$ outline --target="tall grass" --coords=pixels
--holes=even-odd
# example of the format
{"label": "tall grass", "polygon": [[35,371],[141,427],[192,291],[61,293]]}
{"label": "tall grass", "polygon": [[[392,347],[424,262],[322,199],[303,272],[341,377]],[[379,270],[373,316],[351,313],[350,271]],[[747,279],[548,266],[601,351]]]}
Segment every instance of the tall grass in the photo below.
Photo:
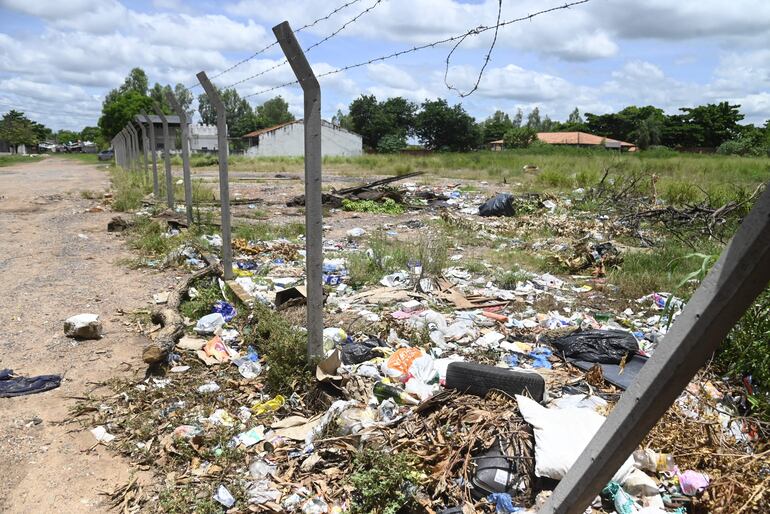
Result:
{"label": "tall grass", "polygon": [[[323,157],[324,172],[361,175],[372,174],[396,175],[416,170],[448,178],[502,181],[521,184],[528,189],[543,190],[567,190],[577,187],[589,187],[599,181],[605,169],[609,169],[611,176],[640,174],[651,178],[653,174],[658,177],[657,190],[662,198],[676,202],[698,201],[706,196],[701,189],[711,192],[721,187],[724,191],[729,186],[749,187],[770,180],[770,159],[763,157],[747,157],[680,153],[656,150],[644,152],[620,154],[597,149],[563,148],[544,145],[536,148],[511,150],[499,152],[483,151],[464,153],[436,153],[428,155],[386,154],[369,154],[356,157]],[[251,158],[235,156],[230,159],[232,169],[260,172],[299,171],[303,170],[303,159],[299,157],[271,157]],[[535,165],[540,170],[535,172],[524,171],[523,166]],[[652,190],[652,183],[649,179],[646,183]]]}

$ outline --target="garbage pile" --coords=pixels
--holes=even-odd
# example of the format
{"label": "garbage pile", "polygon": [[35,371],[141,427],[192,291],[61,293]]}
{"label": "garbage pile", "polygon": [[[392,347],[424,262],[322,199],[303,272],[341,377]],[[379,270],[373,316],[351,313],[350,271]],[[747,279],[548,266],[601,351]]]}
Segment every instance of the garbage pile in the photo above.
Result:
{"label": "garbage pile", "polygon": [[[481,512],[514,512],[537,508],[578,457],[622,392],[633,380],[683,307],[683,301],[668,293],[654,293],[637,300],[637,308],[617,313],[597,311],[589,307],[602,299],[589,276],[576,284],[549,274],[529,274],[509,289],[499,288],[486,277],[458,266],[445,268],[440,276],[426,276],[418,263],[382,277],[378,286],[355,290],[347,285],[347,261],[343,256],[324,261],[328,320],[350,319],[364,322],[328,326],[324,331],[324,355],[308,384],[298,379],[292,392],[272,390],[264,378],[271,368],[280,365],[261,354],[259,334],[253,334],[257,318],[282,315],[288,304],[302,307],[304,252],[299,244],[285,240],[259,242],[235,240],[236,281],[253,300],[244,306],[224,287],[210,314],[187,322],[187,333],[169,356],[165,375],[117,385],[114,397],[99,404],[90,422],[97,442],[112,446],[141,464],[153,464],[165,478],[163,489],[133,496],[138,505],[182,488],[194,502],[213,502],[229,512],[366,512],[373,507],[361,484],[371,484],[373,464],[403,455],[395,493],[383,499],[393,511],[450,512],[455,508]],[[710,459],[690,460],[685,440],[669,444],[656,432],[629,458],[593,505],[594,512],[690,512],[722,501],[709,491],[730,483]],[[723,453],[742,456],[757,472],[757,484],[766,483],[767,465],[757,458],[758,428],[742,418],[742,411],[723,383],[714,378],[690,384],[699,394],[685,393],[675,407],[686,419],[670,420],[672,434],[709,415],[716,420],[709,444]],[[326,244],[363,250],[355,241]]]}

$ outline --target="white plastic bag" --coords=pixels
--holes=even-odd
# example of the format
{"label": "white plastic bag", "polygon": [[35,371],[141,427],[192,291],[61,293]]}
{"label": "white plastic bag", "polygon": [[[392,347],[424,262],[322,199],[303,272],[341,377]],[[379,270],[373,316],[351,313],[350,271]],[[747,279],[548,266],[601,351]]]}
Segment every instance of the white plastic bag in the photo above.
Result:
{"label": "white plastic bag", "polygon": [[[521,413],[525,420],[533,426],[535,438],[535,475],[541,477],[547,477],[558,480],[563,478],[604,422],[605,418],[591,409],[580,408],[548,409],[529,398],[517,394],[516,399]],[[633,467],[633,460],[630,456],[615,474],[613,480],[621,483]]]}

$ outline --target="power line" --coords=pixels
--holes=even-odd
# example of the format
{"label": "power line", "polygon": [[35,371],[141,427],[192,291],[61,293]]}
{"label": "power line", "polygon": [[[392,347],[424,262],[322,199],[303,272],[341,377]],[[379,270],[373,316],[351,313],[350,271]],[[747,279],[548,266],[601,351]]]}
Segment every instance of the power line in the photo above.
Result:
{"label": "power line", "polygon": [[[375,0],[375,2],[371,5],[346,22],[333,32],[317,42],[304,49],[305,54],[309,52],[335,36],[363,16],[378,6],[383,0]],[[228,89],[266,74],[285,65],[289,62],[286,58],[284,60],[266,69],[226,86],[224,89]],[[298,29],[295,33],[300,31]],[[273,45],[278,43],[276,41]]]}
{"label": "power line", "polygon": [[[480,26],[460,34],[426,44],[414,46],[411,48],[391,53],[384,56],[373,58],[369,60],[349,65],[339,68],[317,75],[318,79],[336,74],[352,69],[388,60],[429,48],[435,47],[444,44],[463,40],[469,36],[475,36],[491,30],[497,31],[502,27],[516,23],[531,20],[538,16],[560,10],[568,9],[577,5],[588,3],[591,0],[575,0],[561,5],[535,12],[527,15],[502,22],[489,26]],[[260,95],[281,88],[300,83],[295,80],[244,96],[243,98],[247,98]],[[491,54],[491,46],[488,56]],[[478,83],[481,79],[481,76],[479,76]],[[483,67],[481,73],[483,74]]]}
{"label": "power line", "polygon": [[[276,45],[278,41],[274,41],[256,52],[245,58],[219,73],[211,77],[210,80],[213,80],[227,73],[253,59],[265,52]],[[334,9],[326,15],[300,27],[294,32],[296,33],[300,32],[330,18],[342,10],[353,4],[354,4],[362,0],[351,0]],[[185,88],[190,90],[201,85],[197,83]],[[367,11],[372,9],[370,7]]]}
{"label": "power line", "polygon": [[456,92],[462,98],[469,96],[478,89],[483,74],[491,58],[491,54],[495,46],[497,39],[499,30],[502,7],[502,0],[498,0],[498,9],[496,23],[493,38],[483,64],[480,69],[474,86],[466,93],[461,92],[461,91],[448,83],[448,76],[451,58],[453,54],[470,33],[467,34],[460,39],[453,47],[446,57],[446,64],[444,76],[444,83],[447,88]]}

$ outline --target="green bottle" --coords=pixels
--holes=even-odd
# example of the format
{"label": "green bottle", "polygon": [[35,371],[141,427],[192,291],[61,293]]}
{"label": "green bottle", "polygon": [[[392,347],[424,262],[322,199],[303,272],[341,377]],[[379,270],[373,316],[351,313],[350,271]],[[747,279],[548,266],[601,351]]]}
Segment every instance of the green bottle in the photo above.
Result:
{"label": "green bottle", "polygon": [[397,403],[403,405],[419,405],[420,401],[411,396],[407,393],[394,386],[379,381],[375,383],[373,391],[376,398],[381,401],[389,398],[394,400]]}

